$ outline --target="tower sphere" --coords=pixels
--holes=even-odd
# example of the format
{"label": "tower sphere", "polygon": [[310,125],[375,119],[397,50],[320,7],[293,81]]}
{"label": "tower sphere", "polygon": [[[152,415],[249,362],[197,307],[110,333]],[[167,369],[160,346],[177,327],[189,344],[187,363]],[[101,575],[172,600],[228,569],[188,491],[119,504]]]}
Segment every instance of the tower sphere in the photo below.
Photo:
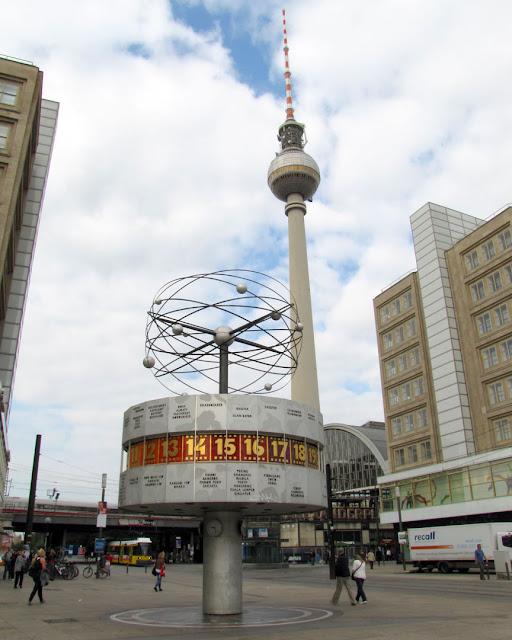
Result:
{"label": "tower sphere", "polygon": [[318,166],[314,159],[302,150],[297,148],[290,148],[282,151],[274,158],[270,165],[268,172],[268,184],[275,197],[286,203],[288,196],[294,193],[301,194],[304,200],[311,200],[319,185],[320,181],[320,171]]}

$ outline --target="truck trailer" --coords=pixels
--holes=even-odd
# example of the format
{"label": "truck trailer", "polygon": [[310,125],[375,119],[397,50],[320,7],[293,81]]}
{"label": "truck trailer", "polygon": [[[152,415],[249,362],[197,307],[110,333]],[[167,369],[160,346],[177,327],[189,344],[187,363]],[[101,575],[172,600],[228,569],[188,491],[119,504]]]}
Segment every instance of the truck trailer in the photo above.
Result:
{"label": "truck trailer", "polygon": [[512,521],[502,523],[483,523],[463,525],[437,526],[408,529],[407,537],[410,554],[410,559],[420,571],[424,569],[431,571],[435,568],[442,573],[450,573],[455,569],[462,573],[468,572],[470,568],[477,568],[474,556],[477,544],[481,544],[489,565],[489,569],[494,569],[494,551],[506,551],[512,561]]}

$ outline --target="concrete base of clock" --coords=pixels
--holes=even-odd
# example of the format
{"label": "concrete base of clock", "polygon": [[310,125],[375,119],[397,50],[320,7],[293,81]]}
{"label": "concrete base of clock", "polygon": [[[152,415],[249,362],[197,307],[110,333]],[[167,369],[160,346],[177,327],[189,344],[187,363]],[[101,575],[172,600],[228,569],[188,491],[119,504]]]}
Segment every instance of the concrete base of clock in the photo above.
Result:
{"label": "concrete base of clock", "polygon": [[[240,512],[217,511],[206,513],[204,523],[203,558],[203,613],[209,615],[232,615],[242,613],[242,537],[240,527],[242,519]],[[215,520],[221,523],[220,528]]]}

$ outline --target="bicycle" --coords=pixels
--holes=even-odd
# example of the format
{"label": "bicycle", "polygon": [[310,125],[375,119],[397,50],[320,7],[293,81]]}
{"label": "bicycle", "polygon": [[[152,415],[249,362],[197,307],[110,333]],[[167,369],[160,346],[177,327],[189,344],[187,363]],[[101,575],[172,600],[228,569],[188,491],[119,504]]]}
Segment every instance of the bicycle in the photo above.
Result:
{"label": "bicycle", "polygon": [[[85,567],[82,573],[85,578],[90,578],[95,572],[92,566],[88,565],[89,566]],[[100,568],[99,571],[99,578],[103,579],[110,575],[110,570],[105,568]]]}

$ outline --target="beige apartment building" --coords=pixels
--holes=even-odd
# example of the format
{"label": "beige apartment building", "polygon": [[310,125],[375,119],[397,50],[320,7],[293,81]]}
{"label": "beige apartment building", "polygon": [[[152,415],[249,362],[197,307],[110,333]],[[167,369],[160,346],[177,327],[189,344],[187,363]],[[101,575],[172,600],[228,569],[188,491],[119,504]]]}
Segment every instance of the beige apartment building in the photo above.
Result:
{"label": "beige apartment building", "polygon": [[43,73],[31,63],[0,56],[0,381],[1,385],[0,420],[0,510],[2,505],[9,457],[7,435],[7,425],[24,309],[44,192],[47,179],[58,114],[58,103],[42,99]]}
{"label": "beige apartment building", "polygon": [[508,207],[487,221],[429,203],[410,217],[417,268],[383,291],[374,301],[389,459],[389,473],[379,478],[381,493],[381,523],[398,523],[398,500],[401,507],[403,521],[410,524],[471,522],[485,519],[504,521],[512,519],[512,275],[512,207]]}

